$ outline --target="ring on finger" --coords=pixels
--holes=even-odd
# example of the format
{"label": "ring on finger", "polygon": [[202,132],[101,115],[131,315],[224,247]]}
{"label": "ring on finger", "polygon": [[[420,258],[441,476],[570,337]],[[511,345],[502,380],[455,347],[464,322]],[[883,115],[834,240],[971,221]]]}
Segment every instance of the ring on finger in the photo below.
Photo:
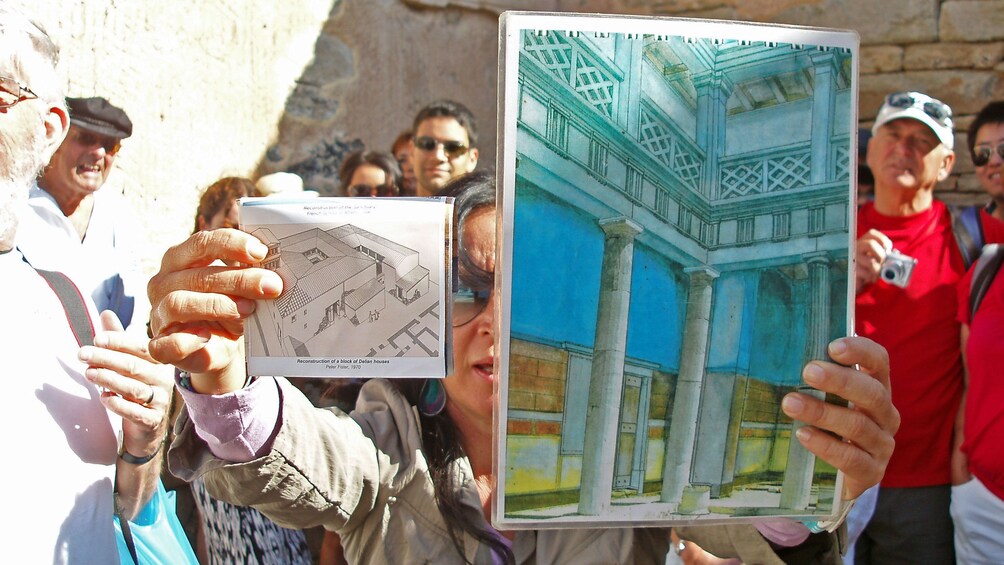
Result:
{"label": "ring on finger", "polygon": [[148,385],[150,390],[149,397],[144,401],[139,403],[143,406],[149,408],[152,404],[155,398],[155,390],[153,386]]}
{"label": "ring on finger", "polygon": [[675,554],[679,556],[686,548],[686,541],[680,539],[673,547]]}

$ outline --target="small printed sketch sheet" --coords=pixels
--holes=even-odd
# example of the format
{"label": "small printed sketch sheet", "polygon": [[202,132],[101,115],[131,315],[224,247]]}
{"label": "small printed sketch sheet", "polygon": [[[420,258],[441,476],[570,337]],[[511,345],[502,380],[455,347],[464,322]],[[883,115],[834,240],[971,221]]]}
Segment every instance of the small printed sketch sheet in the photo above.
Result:
{"label": "small printed sketch sheet", "polygon": [[269,252],[260,266],[275,271],[283,280],[283,291],[277,299],[258,301],[255,313],[245,323],[248,370],[251,375],[338,377],[444,377],[451,370],[452,358],[449,317],[452,198],[245,198],[240,201],[241,228],[267,244]]}

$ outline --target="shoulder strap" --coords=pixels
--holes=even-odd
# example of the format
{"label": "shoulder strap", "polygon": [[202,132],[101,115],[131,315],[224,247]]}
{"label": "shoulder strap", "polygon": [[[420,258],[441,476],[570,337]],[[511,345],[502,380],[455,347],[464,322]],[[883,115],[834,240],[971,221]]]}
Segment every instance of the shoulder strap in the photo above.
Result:
{"label": "shoulder strap", "polygon": [[93,345],[93,339],[95,335],[95,330],[84,299],[76,285],[64,274],[60,272],[36,269],[39,275],[43,277],[57,296],[62,304],[69,324],[79,345]]}
{"label": "shoulder strap", "polygon": [[974,316],[979,306],[988,289],[992,283],[1004,260],[1004,247],[998,244],[990,244],[985,247],[974,268],[970,292],[970,322]]}
{"label": "shoulder strap", "polygon": [[984,244],[984,237],[979,215],[980,207],[976,206],[962,206],[948,205],[952,220],[952,230],[967,269],[976,261]]}
{"label": "shoulder strap", "polygon": [[952,233],[955,237],[955,241],[959,246],[959,250],[962,254],[962,259],[966,264],[966,270],[980,257],[980,251],[983,247],[984,242],[983,231],[983,226],[980,221],[980,206],[948,206],[949,211],[952,215]]}

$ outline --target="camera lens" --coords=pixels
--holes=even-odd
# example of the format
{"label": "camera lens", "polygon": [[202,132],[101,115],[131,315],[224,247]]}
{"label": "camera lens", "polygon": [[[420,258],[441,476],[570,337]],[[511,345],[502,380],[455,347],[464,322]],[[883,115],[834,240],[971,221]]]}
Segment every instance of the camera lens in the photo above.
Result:
{"label": "camera lens", "polygon": [[901,269],[896,265],[889,265],[882,269],[881,275],[884,280],[889,281],[893,281],[897,279],[901,274]]}

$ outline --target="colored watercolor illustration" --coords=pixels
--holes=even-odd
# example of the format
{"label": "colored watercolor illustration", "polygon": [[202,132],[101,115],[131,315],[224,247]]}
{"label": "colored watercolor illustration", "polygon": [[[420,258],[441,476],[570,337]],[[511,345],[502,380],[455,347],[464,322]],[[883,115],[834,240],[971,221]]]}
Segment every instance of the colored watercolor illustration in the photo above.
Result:
{"label": "colored watercolor illustration", "polygon": [[[372,375],[388,358],[441,358],[443,349],[441,319],[444,222],[442,209],[435,210],[440,215],[432,230],[408,231],[397,215],[385,211],[381,221],[375,222],[372,214],[359,215],[354,209],[344,223],[320,223],[314,218],[308,223],[246,223],[242,226],[270,248],[262,266],[276,272],[283,279],[283,292],[276,300],[260,301],[247,326],[249,363],[263,359],[285,359],[302,374],[329,374],[325,366],[359,369],[360,374]],[[269,203],[259,201],[257,206],[242,207],[242,216],[263,214]],[[315,207],[325,199],[313,199],[309,204]],[[431,243],[415,239],[416,234]],[[314,364],[303,359],[318,359]]]}
{"label": "colored watercolor illustration", "polygon": [[498,462],[499,499],[493,517],[503,527],[563,527],[596,521],[608,524],[714,521],[765,516],[832,516],[839,474],[793,441],[793,422],[780,411],[780,398],[801,384],[801,367],[810,359],[825,358],[825,344],[853,328],[849,309],[848,261],[852,224],[852,135],[856,127],[856,36],[843,32],[681,20],[514,15],[503,18],[505,108],[501,164],[504,220],[502,284]]}

